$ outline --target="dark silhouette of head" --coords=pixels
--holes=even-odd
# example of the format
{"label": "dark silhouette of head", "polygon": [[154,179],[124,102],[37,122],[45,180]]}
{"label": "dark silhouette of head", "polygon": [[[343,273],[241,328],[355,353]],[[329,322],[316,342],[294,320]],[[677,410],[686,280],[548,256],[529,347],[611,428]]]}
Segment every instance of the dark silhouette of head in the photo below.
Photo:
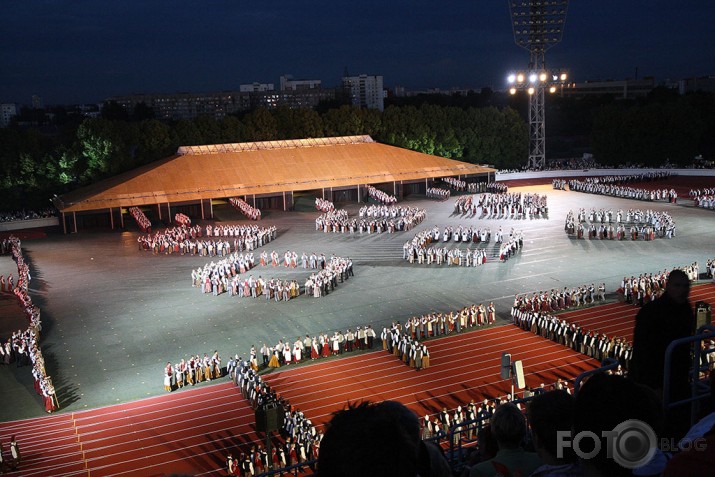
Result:
{"label": "dark silhouette of head", "polygon": [[416,414],[400,403],[392,401],[385,401],[377,404],[365,402],[356,405],[351,403],[347,409],[336,412],[329,423],[320,447],[318,473],[319,477],[359,477],[367,475],[374,477],[414,477],[418,474],[427,476],[436,474],[430,471],[420,472],[425,462],[429,463],[441,454],[425,456],[426,448],[421,444],[419,419]]}
{"label": "dark silhouette of head", "polygon": [[676,269],[670,272],[666,285],[665,293],[670,300],[680,304],[687,303],[690,290],[690,281],[687,274],[681,270]]}

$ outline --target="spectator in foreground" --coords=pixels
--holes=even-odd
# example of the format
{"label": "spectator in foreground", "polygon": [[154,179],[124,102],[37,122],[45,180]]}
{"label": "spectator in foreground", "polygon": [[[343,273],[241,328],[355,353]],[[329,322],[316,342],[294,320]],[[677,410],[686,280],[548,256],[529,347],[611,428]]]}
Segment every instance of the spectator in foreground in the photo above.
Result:
{"label": "spectator in foreground", "polygon": [[518,476],[528,476],[532,473],[541,465],[541,461],[536,453],[526,451],[521,448],[521,444],[526,435],[526,420],[521,410],[514,403],[504,403],[497,407],[490,421],[491,430],[497,442],[499,449],[495,457],[474,466],[470,469],[469,477]]}
{"label": "spectator in foreground", "polygon": [[416,414],[400,403],[392,401],[386,401],[376,404],[366,402],[356,405],[351,405],[346,409],[335,413],[328,426],[320,447],[317,475],[321,477],[398,477],[430,477],[451,476],[450,469],[440,450],[431,444],[422,442],[420,438],[420,425]]}
{"label": "spectator in foreground", "polygon": [[532,439],[534,448],[543,463],[530,477],[579,477],[583,475],[572,448],[563,448],[563,457],[559,458],[557,432],[562,431],[571,432],[574,398],[564,390],[556,390],[537,395],[528,405],[527,410],[528,419],[532,432]]}
{"label": "spectator in foreground", "polygon": [[[637,315],[634,331],[633,346],[633,353],[629,375],[633,380],[654,390],[658,396],[664,399],[663,392],[665,352],[672,341],[693,335],[695,320],[692,307],[689,301],[690,281],[686,273],[676,269],[669,274],[664,295],[644,306]],[[689,372],[691,365],[690,346],[680,346],[675,348],[672,357],[670,402],[689,397]],[[668,437],[681,437],[687,430],[688,407],[682,406],[667,416],[669,422]]]}
{"label": "spectator in foreground", "polygon": [[[576,396],[573,418],[573,437],[581,432],[589,431],[600,437],[600,451],[594,456],[587,459],[580,459],[581,467],[585,476],[592,477],[611,477],[656,476],[661,475],[668,458],[656,448],[655,453],[650,460],[644,463],[638,462],[648,454],[649,444],[644,441],[637,441],[637,449],[626,448],[617,447],[610,458],[608,455],[609,439],[618,440],[603,434],[614,430],[627,420],[637,420],[649,425],[652,430],[657,444],[663,428],[663,415],[660,403],[655,393],[647,387],[636,383],[622,376],[602,373],[589,378]],[[594,449],[593,440],[583,438],[578,446],[583,453],[591,453]],[[629,465],[624,467],[616,461],[615,454]],[[625,431],[629,433],[636,427],[631,426]],[[637,432],[641,436],[645,435],[641,432]]]}

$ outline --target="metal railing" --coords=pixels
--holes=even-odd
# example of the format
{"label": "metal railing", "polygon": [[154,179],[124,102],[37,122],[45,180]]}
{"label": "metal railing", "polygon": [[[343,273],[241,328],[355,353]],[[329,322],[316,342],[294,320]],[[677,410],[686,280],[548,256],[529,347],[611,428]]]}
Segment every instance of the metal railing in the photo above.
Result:
{"label": "metal railing", "polygon": [[[698,329],[695,335],[675,340],[670,343],[666,350],[665,355],[663,393],[663,409],[666,413],[671,409],[681,406],[691,405],[691,426],[697,421],[698,406],[695,405],[701,400],[710,398],[710,389],[702,383],[700,378],[701,366],[701,349],[703,340],[715,338],[715,326],[711,325],[705,325]],[[690,370],[691,386],[691,396],[687,398],[675,401],[671,401],[671,392],[672,356],[675,349],[686,345],[691,345],[692,366]],[[693,347],[692,343],[697,343],[697,346]]]}

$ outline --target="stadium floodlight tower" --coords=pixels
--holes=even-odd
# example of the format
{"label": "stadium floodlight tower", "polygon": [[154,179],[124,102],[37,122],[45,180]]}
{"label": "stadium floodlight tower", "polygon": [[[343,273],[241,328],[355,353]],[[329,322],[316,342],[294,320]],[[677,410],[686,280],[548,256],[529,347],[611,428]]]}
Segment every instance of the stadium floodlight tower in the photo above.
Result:
{"label": "stadium floodlight tower", "polygon": [[515,44],[529,51],[530,57],[529,67],[526,72],[518,72],[509,75],[510,91],[514,95],[517,89],[526,90],[529,94],[529,116],[530,138],[529,167],[540,169],[545,166],[545,126],[544,93],[547,88],[553,93],[557,84],[563,84],[568,76],[562,71],[547,71],[545,61],[545,52],[562,40],[569,0],[508,0],[509,4]]}

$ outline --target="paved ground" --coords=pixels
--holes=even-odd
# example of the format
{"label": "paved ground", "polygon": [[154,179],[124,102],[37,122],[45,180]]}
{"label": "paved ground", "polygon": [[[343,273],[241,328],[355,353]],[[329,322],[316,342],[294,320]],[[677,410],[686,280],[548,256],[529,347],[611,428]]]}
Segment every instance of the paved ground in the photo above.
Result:
{"label": "paved ground", "polygon": [[[296,337],[371,323],[378,330],[386,323],[431,310],[445,311],[473,303],[494,301],[501,319],[506,319],[515,293],[605,281],[611,292],[623,276],[700,262],[715,254],[711,244],[715,213],[661,202],[656,204],[553,190],[548,186],[529,186],[520,190],[548,193],[550,210],[549,219],[513,221],[479,221],[485,226],[522,229],[526,238],[523,253],[506,263],[492,262],[477,268],[430,267],[409,264],[401,259],[403,243],[425,228],[473,224],[478,221],[451,216],[454,200],[439,203],[418,198],[405,203],[428,208],[428,218],[412,232],[359,236],[324,234],[313,230],[317,212],[268,213],[261,225],[278,225],[280,235],[266,250],[333,253],[354,258],[356,275],[325,298],[302,297],[283,304],[257,299],[204,295],[190,287],[190,270],[207,262],[204,258],[184,256],[158,256],[138,251],[136,228],[123,232],[84,232],[74,235],[51,234],[43,239],[22,242],[32,270],[31,294],[43,311],[43,351],[49,372],[53,377],[64,412],[131,400],[161,393],[163,365],[195,353],[246,354],[251,344],[274,343],[282,337],[293,341]],[[583,207],[665,209],[677,219],[677,238],[650,242],[579,241],[568,238],[563,229],[566,212]],[[40,399],[34,395],[28,369],[0,366],[0,382],[20,384],[0,387],[1,402],[16,404],[0,408],[0,421],[40,415],[43,411]],[[255,269],[254,275],[297,278],[302,284],[307,274],[299,270],[271,269]],[[215,211],[220,221],[246,223],[232,209],[220,207]],[[355,214],[358,204],[348,204],[347,208]],[[0,268],[7,269],[8,262],[0,262]]]}

